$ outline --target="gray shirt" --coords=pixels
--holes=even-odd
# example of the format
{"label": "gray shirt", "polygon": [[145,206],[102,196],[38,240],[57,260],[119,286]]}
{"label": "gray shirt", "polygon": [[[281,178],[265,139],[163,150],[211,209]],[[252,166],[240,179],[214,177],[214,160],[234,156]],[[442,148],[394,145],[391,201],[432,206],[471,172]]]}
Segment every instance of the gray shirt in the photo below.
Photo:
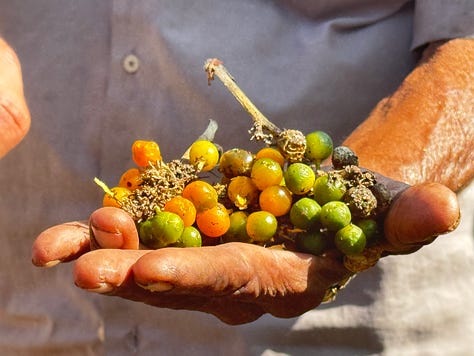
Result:
{"label": "gray shirt", "polygon": [[463,199],[473,196],[474,188],[468,188],[461,197],[464,220],[457,231],[412,255],[386,258],[374,268],[358,276],[332,304],[324,305],[295,319],[279,319],[267,315],[248,325],[234,327],[223,324],[211,316],[194,312],[159,309],[119,299],[86,293],[73,286],[70,264],[47,270],[31,266],[30,249],[35,236],[45,228],[66,221],[85,218],[100,205],[102,194],[92,180],[95,176],[114,186],[123,171],[132,166],[130,146],[138,138],[158,140],[165,159],[177,158],[202,131],[211,117],[221,125],[215,140],[226,148],[239,147],[255,149],[256,145],[248,141],[249,116],[217,80],[209,87],[202,67],[207,57],[219,57],[254,103],[278,126],[310,132],[317,129],[326,131],[339,143],[365,118],[378,100],[394,91],[416,63],[419,49],[432,40],[474,35],[474,5],[472,1],[341,0],[335,1],[211,1],[130,1],[0,0],[0,33],[17,52],[22,63],[26,95],[32,117],[32,129],[24,142],[0,162],[0,219],[2,248],[0,258],[0,351],[4,354],[136,354],[252,355],[289,354],[293,355],[394,354],[465,354],[474,351],[471,345],[474,323],[472,209]]}

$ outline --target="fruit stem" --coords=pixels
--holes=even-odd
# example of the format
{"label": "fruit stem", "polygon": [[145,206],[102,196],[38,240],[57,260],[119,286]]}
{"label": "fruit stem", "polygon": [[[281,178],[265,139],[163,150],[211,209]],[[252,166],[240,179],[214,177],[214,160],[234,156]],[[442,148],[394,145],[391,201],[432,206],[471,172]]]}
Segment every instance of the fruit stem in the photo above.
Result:
{"label": "fruit stem", "polygon": [[[205,61],[204,69],[208,75],[208,84],[210,85],[216,75],[231,93],[239,102],[252,118],[254,123],[254,130],[253,137],[257,140],[275,139],[282,131],[259,111],[255,105],[250,100],[247,96],[239,87],[229,72],[224,66],[222,61],[216,58],[212,58]],[[271,135],[265,135],[262,130],[266,129]]]}

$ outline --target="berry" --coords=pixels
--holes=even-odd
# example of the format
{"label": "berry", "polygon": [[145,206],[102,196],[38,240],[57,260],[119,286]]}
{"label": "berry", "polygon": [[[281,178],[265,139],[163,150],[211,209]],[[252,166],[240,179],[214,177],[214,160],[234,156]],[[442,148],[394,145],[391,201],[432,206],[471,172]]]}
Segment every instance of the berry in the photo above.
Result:
{"label": "berry", "polygon": [[366,237],[362,229],[357,226],[353,224],[349,224],[336,232],[335,238],[334,243],[335,241],[336,248],[346,255],[351,255],[360,254],[364,249],[366,245]]}
{"label": "berry", "polygon": [[160,149],[157,143],[153,141],[137,140],[132,145],[132,158],[135,163],[140,167],[146,167],[150,165],[162,160]]}
{"label": "berry", "polygon": [[319,163],[327,158],[331,155],[333,148],[333,142],[330,136],[326,133],[322,131],[315,131],[306,135],[306,146],[305,157],[311,161],[319,165]]}
{"label": "berry", "polygon": [[274,185],[279,185],[283,178],[283,172],[281,166],[277,162],[272,159],[268,158],[261,158],[256,160],[253,164],[251,171],[251,178],[259,190],[262,190],[269,186]]}
{"label": "berry", "polygon": [[246,212],[240,211],[236,211],[229,215],[230,221],[230,226],[226,233],[224,234],[223,239],[224,242],[250,242],[251,240],[246,230],[247,219],[248,215]]}
{"label": "berry", "polygon": [[258,242],[264,242],[270,240],[275,234],[277,230],[278,224],[276,217],[272,214],[268,212],[264,211],[257,211],[252,213],[248,216],[247,221],[246,229],[247,233],[252,240]]}
{"label": "berry", "polygon": [[334,149],[332,155],[332,164],[335,169],[343,169],[345,166],[352,165],[358,166],[359,162],[358,161],[358,157],[349,147],[343,146],[339,146]]}
{"label": "berry", "polygon": [[184,224],[182,219],[177,214],[170,212],[158,212],[155,216],[143,222],[139,226],[139,236],[142,243],[148,247],[157,249],[171,245],[179,241],[184,229]]}
{"label": "berry", "polygon": [[266,188],[260,193],[259,199],[259,203],[261,210],[267,211],[271,213],[277,217],[287,214],[290,210],[292,203],[292,196],[290,191],[286,187],[277,185],[273,185]]}
{"label": "berry", "polygon": [[319,231],[310,231],[308,232],[302,232],[297,234],[296,239],[296,244],[298,249],[303,252],[310,253],[314,255],[321,255],[325,251],[329,244],[329,240],[328,236]]}
{"label": "berry", "polygon": [[192,202],[196,208],[198,212],[215,207],[218,202],[218,195],[214,187],[208,183],[204,181],[200,180],[196,180],[186,185],[182,192],[182,196]]}
{"label": "berry", "polygon": [[209,171],[213,169],[217,164],[219,160],[219,151],[215,145],[211,141],[203,140],[198,140],[193,143],[190,148],[189,153],[189,160],[191,164],[195,166],[198,170],[203,171]]}
{"label": "berry", "polygon": [[304,163],[297,162],[289,165],[287,169],[284,174],[285,184],[290,191],[294,194],[299,195],[303,195],[309,192],[312,188],[315,181],[315,174],[312,168]]}
{"label": "berry", "polygon": [[290,220],[293,225],[297,228],[305,230],[311,229],[319,223],[319,219],[321,207],[316,201],[308,197],[304,197],[299,200],[292,205],[290,212]]}
{"label": "berry", "polygon": [[333,201],[325,204],[321,207],[320,216],[320,220],[324,227],[331,231],[337,231],[347,225],[351,222],[351,214],[349,209],[345,203],[338,201]]}
{"label": "berry", "polygon": [[250,176],[251,167],[254,159],[252,154],[248,151],[239,148],[235,148],[227,151],[223,153],[220,159],[219,164],[219,170],[225,177],[230,178],[236,177],[241,175]]}
{"label": "berry", "polygon": [[196,219],[196,223],[201,233],[209,237],[214,238],[222,236],[226,233],[230,226],[230,220],[228,212],[224,205],[219,203],[212,208],[202,211],[197,213]]}
{"label": "berry", "polygon": [[321,206],[328,202],[341,200],[346,192],[346,188],[343,182],[338,178],[328,174],[326,174],[317,178],[314,183],[313,188],[313,192],[314,198]]}
{"label": "berry", "polygon": [[247,209],[248,206],[254,204],[257,200],[259,191],[255,185],[250,177],[244,176],[238,176],[233,178],[232,178],[227,188],[227,195],[229,199],[237,208],[242,209]]}
{"label": "berry", "polygon": [[183,220],[185,226],[190,226],[194,224],[196,217],[196,209],[193,203],[189,200],[181,196],[176,196],[166,202],[162,210],[172,212],[180,216]]}

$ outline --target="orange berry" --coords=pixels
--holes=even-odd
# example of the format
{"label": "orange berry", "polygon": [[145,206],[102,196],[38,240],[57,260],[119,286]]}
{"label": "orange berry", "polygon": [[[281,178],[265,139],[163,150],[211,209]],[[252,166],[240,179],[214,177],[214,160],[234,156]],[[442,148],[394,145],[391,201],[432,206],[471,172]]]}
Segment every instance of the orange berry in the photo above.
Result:
{"label": "orange berry", "polygon": [[183,189],[182,196],[192,202],[196,208],[198,212],[215,207],[218,202],[218,195],[214,187],[210,184],[204,181],[200,180],[195,180],[190,183]]}
{"label": "orange berry", "polygon": [[260,193],[259,200],[260,209],[271,213],[276,217],[285,215],[290,211],[292,203],[292,195],[290,191],[284,186],[275,185],[266,188]]}
{"label": "orange berry", "polygon": [[132,168],[123,173],[119,181],[118,186],[126,188],[130,190],[134,190],[138,188],[141,184],[142,182],[141,175],[140,171],[136,168]]}
{"label": "orange berry", "polygon": [[117,186],[110,189],[111,192],[112,190],[113,195],[111,196],[112,195],[106,193],[103,198],[103,206],[106,207],[116,207],[120,208],[121,206],[121,202],[131,194],[130,190],[126,188]]}
{"label": "orange berry", "polygon": [[281,167],[283,167],[285,163],[285,159],[284,157],[278,149],[271,147],[264,147],[257,152],[255,156],[255,159],[264,158],[269,158],[275,161],[280,164]]}
{"label": "orange berry", "polygon": [[184,226],[190,226],[194,224],[196,217],[196,209],[193,203],[189,200],[181,196],[175,196],[166,203],[163,209],[165,211],[172,212],[176,214],[181,217],[184,223]]}
{"label": "orange berry", "polygon": [[151,163],[155,163],[162,160],[160,149],[157,143],[153,141],[138,140],[133,143],[132,148],[132,157],[134,162],[140,167],[146,167]]}
{"label": "orange berry", "polygon": [[283,178],[283,172],[282,168],[279,163],[270,158],[264,157],[254,161],[251,171],[251,177],[254,183],[260,191],[269,186],[274,185],[279,185]]}
{"label": "orange berry", "polygon": [[240,209],[247,209],[248,205],[250,205],[257,201],[258,194],[258,190],[250,177],[244,176],[238,176],[233,178],[232,178],[227,188],[227,195],[230,200],[234,205]]}
{"label": "orange berry", "polygon": [[230,226],[230,221],[229,214],[227,210],[223,204],[219,203],[214,207],[197,213],[196,220],[197,225],[201,233],[209,237],[213,238],[222,236],[226,233]]}

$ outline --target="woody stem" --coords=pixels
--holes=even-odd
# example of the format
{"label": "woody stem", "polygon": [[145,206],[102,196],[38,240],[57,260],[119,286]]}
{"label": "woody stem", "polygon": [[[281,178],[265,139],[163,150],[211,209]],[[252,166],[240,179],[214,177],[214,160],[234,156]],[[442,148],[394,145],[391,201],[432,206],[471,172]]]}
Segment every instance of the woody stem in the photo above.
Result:
{"label": "woody stem", "polygon": [[208,75],[208,80],[209,86],[215,75],[217,76],[243,107],[246,110],[253,120],[256,128],[258,130],[263,128],[267,130],[275,137],[279,135],[282,130],[265,117],[250,100],[243,91],[239,88],[234,79],[223,65],[223,62],[216,58],[206,60],[204,68]]}

